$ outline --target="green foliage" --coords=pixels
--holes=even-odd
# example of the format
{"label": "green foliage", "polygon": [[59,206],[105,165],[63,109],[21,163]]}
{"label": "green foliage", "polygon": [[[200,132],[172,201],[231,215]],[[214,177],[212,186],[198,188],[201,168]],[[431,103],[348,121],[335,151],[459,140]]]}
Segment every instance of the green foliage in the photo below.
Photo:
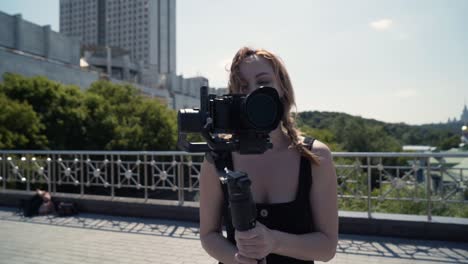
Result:
{"label": "green foliage", "polygon": [[343,149],[341,145],[337,142],[334,135],[330,130],[326,129],[318,129],[307,126],[302,124],[303,125],[299,125],[299,128],[303,135],[303,136],[307,136],[316,138],[318,140],[327,144],[331,151],[343,151]]}
{"label": "green foliage", "polygon": [[2,90],[5,95],[12,100],[23,102],[31,106],[36,114],[40,117],[40,121],[44,125],[45,129],[44,133],[49,142],[49,148],[58,149],[78,149],[82,144],[81,139],[84,135],[84,130],[83,123],[85,119],[85,110],[82,106],[82,94],[78,87],[72,86],[65,86],[49,80],[44,77],[40,77],[25,78],[15,74],[6,73],[4,76],[4,83],[2,86]]}
{"label": "green foliage", "polygon": [[[413,198],[416,200],[400,201],[396,201],[386,200],[378,203],[373,207],[376,211],[392,213],[408,214],[427,215],[428,204],[425,200],[427,196],[424,185],[416,188],[413,186],[406,186],[404,188],[390,192],[388,197],[398,197]],[[443,202],[441,195],[431,195],[431,211],[432,215],[456,217],[468,217],[468,207],[458,204]],[[382,187],[382,192],[385,192],[391,187],[387,185]],[[379,189],[374,190],[373,195],[378,195]],[[461,201],[460,197],[454,197],[455,200]]]}
{"label": "green foliage", "polygon": [[[407,186],[397,189],[387,183],[380,186],[380,188],[374,188],[371,192],[371,212],[391,213],[419,215],[427,215],[428,211],[428,204],[425,186]],[[437,216],[459,217],[468,218],[468,208],[461,203],[454,203],[442,202],[440,195],[431,195],[431,214]],[[353,211],[368,211],[368,203],[366,198],[362,199],[354,198],[340,198],[338,202],[340,210]],[[343,195],[354,195],[359,194],[367,196],[367,185],[363,184],[362,177],[366,177],[362,174],[358,177],[358,184],[346,183],[347,187],[343,191]],[[463,197],[453,197],[454,200],[462,201]],[[411,200],[393,200],[391,199],[406,198]],[[383,198],[381,200],[377,198]]]}
{"label": "green foliage", "polygon": [[401,150],[401,147],[396,140],[386,133],[381,126],[367,126],[363,120],[364,119],[347,119],[343,117],[339,117],[332,125],[332,131],[336,131],[336,136],[338,141],[341,142],[346,150],[352,152],[389,152]]}
{"label": "green foliage", "polygon": [[365,119],[361,117],[352,116],[344,113],[311,111],[300,113],[298,123],[316,129],[327,129],[333,134],[337,144],[341,146],[344,151],[375,152],[380,152],[401,151],[401,146],[406,145],[426,145],[435,146],[442,150],[446,150],[457,146],[460,142],[460,131],[461,123],[441,124],[432,124],[416,126],[399,123],[386,123],[372,119]]}
{"label": "green foliage", "polygon": [[86,92],[84,98],[84,105],[87,110],[86,117],[87,115],[84,125],[86,129],[85,138],[84,136],[83,143],[84,149],[93,150],[101,149],[104,150],[109,150],[108,142],[115,137],[115,128],[117,127],[118,121],[116,116],[111,114],[111,105],[105,98],[97,94]]}
{"label": "green foliage", "polygon": [[454,135],[443,139],[442,140],[438,145],[438,148],[441,150],[449,150],[449,149],[458,147],[460,143],[460,137],[462,137],[458,135]]}
{"label": "green foliage", "polygon": [[102,97],[106,102],[106,106],[110,120],[115,120],[114,125],[109,132],[113,135],[103,147],[104,149],[115,150],[136,150],[141,145],[142,129],[139,116],[137,114],[137,108],[141,103],[142,99],[135,88],[128,85],[119,85],[111,83],[107,81],[102,80],[92,84],[90,88],[85,92]]}
{"label": "green foliage", "polygon": [[[0,104],[3,108],[0,112],[0,149],[29,149],[44,148],[47,144],[47,138],[42,133],[44,127],[41,123],[37,114],[35,113],[30,105],[9,99],[4,94],[0,92]],[[0,89],[2,89],[1,84]]]}
{"label": "green foliage", "polygon": [[368,210],[367,204],[367,200],[363,199],[345,198],[343,198],[338,200],[338,206],[339,210],[349,211],[364,212]]}
{"label": "green foliage", "polygon": [[142,124],[143,133],[141,138],[142,142],[141,145],[142,145],[141,149],[154,150],[176,150],[175,147],[177,140],[177,134],[176,115],[175,111],[170,110],[160,104],[155,100],[144,100],[138,110],[138,114],[142,121],[141,126]]}
{"label": "green foliage", "polygon": [[63,85],[49,80],[43,77],[26,78],[19,75],[7,73],[4,77],[4,82],[0,86],[0,101],[5,110],[0,115],[0,137],[1,141],[0,148],[20,149],[25,148],[36,149],[101,150],[175,150],[177,135],[175,112],[166,108],[156,99],[143,98],[137,89],[129,85],[120,85],[111,83],[107,81],[100,81],[93,83],[89,89],[82,91],[77,87]]}
{"label": "green foliage", "polygon": [[[353,117],[346,114],[310,112],[304,112],[299,114],[299,123],[302,125],[300,129],[308,131],[303,127],[309,127],[316,130],[308,130],[321,134],[320,131],[325,131],[330,135],[326,137],[332,141],[336,148],[343,151],[358,152],[392,152],[401,150],[401,144],[393,137],[386,132],[383,125],[375,123],[368,123],[365,119],[358,117]],[[329,143],[325,139],[324,143]]]}
{"label": "green foliage", "polygon": [[[422,201],[406,201],[386,200],[381,201],[377,201],[373,203],[373,210],[379,212],[394,213],[411,214],[422,215],[427,214],[427,203]],[[376,197],[380,196],[385,193],[390,192],[384,197],[389,198],[406,198],[425,199],[426,197],[425,191],[424,187],[418,187],[414,188],[414,186],[406,187],[399,189],[391,189],[390,184],[385,184],[379,189],[377,188],[372,191],[372,196]]]}
{"label": "green foliage", "polygon": [[360,198],[353,198],[358,197],[367,196],[368,188],[368,181],[367,174],[363,169],[359,169],[362,162],[360,159],[343,158],[339,158],[335,160],[336,164],[340,164],[340,168],[337,168],[338,182],[337,182],[339,190],[338,191],[339,196],[343,196],[338,200],[339,208],[340,210],[355,211],[367,211],[367,200]]}
{"label": "green foliage", "polygon": [[[96,133],[89,133],[90,143],[94,143],[99,146],[105,149],[120,150],[175,150],[176,140],[177,140],[176,117],[175,112],[160,104],[158,100],[144,98],[139,94],[137,89],[128,85],[119,85],[111,83],[107,81],[99,81],[94,83],[86,92],[89,97],[88,102],[93,109],[92,116],[96,117],[90,120],[94,121],[92,126],[88,127]],[[105,138],[99,131],[103,128],[99,126],[104,126],[108,134],[106,143]]]}

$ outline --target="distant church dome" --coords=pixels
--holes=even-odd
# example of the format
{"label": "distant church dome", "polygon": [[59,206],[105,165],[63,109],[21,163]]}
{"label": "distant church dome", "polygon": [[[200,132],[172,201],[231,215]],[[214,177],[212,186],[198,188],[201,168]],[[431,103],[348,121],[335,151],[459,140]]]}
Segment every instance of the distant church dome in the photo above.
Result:
{"label": "distant church dome", "polygon": [[468,123],[468,109],[466,105],[467,104],[465,104],[462,114],[460,118],[460,121],[466,123]]}

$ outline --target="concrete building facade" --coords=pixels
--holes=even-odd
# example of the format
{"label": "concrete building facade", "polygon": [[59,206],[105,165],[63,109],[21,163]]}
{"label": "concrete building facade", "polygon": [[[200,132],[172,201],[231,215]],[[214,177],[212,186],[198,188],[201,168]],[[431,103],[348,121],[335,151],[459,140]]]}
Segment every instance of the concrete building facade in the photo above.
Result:
{"label": "concrete building facade", "polygon": [[141,61],[146,65],[152,65],[151,67],[156,69],[158,73],[176,73],[176,21],[175,17],[176,5],[175,0],[90,0],[60,0],[60,32],[68,36],[79,37],[84,45],[94,45],[119,47],[129,51],[131,60],[137,63]]}
{"label": "concrete building facade", "polygon": [[0,46],[9,49],[13,49],[29,53],[29,54],[45,58],[62,63],[79,65],[80,55],[80,44],[78,39],[66,37],[56,32],[52,31],[50,26],[39,26],[23,19],[21,15],[9,15],[0,11]]}
{"label": "concrete building facade", "polygon": [[[173,73],[158,73],[158,68],[151,64],[145,65],[141,62],[135,63],[130,60],[128,51],[118,48],[111,51],[109,55],[98,49],[93,50],[81,47],[79,38],[66,36],[57,32],[52,31],[50,26],[40,26],[23,19],[21,15],[10,15],[0,11],[0,82],[4,73],[11,72],[31,77],[40,75],[64,84],[76,85],[84,89],[88,88],[95,81],[105,78],[115,83],[130,84],[138,88],[143,94],[161,99],[169,107],[176,110],[183,108],[192,108],[199,107],[200,100],[199,91],[201,86],[209,86],[208,78],[200,77],[184,78],[184,76]],[[226,89],[217,89],[211,88],[209,92],[220,95],[226,93]]]}
{"label": "concrete building facade", "polygon": [[[23,19],[21,15],[9,15],[0,11],[0,81],[2,78],[3,74],[8,72],[24,75],[29,77],[38,76],[44,76],[52,80],[65,84],[77,85],[82,88],[87,88],[94,82],[102,78],[104,72],[92,69],[85,69],[80,66],[80,40],[74,37],[68,37],[51,30],[50,26],[40,26]],[[137,83],[131,83],[136,87],[144,94],[155,97],[159,97],[169,105],[173,105],[172,101],[167,90],[163,89],[153,89]],[[123,83],[122,81],[111,76],[109,80],[116,83]],[[131,73],[134,68],[130,67],[129,72]]]}

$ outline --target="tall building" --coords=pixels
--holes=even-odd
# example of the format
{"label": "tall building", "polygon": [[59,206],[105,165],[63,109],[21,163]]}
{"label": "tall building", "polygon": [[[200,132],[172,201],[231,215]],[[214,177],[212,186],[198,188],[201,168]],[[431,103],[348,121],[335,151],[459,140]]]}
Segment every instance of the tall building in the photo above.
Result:
{"label": "tall building", "polygon": [[176,73],[176,28],[175,21],[176,0],[60,0],[60,32],[68,36],[80,37],[83,46],[109,46],[122,48],[130,52],[130,59],[134,62],[141,62],[145,65],[150,65],[159,73]]}

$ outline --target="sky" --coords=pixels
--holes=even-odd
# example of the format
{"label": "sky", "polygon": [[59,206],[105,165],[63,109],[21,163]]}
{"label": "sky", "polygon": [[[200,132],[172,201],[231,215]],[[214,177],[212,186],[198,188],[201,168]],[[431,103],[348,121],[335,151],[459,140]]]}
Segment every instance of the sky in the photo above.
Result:
{"label": "sky", "polygon": [[[420,124],[446,122],[448,118],[460,118],[464,103],[468,101],[468,1],[462,0],[439,1],[427,0],[358,0],[352,1],[320,0],[296,0],[292,1],[276,0],[178,0],[176,13],[177,73],[189,77],[201,75],[207,77],[211,87],[226,87],[230,61],[238,49],[244,46],[267,49],[278,55],[283,61],[291,77],[296,96],[297,111],[323,111],[340,112],[395,123]],[[9,14],[22,13],[23,19],[42,25],[50,24],[53,30],[59,31],[59,0],[0,0],[0,10]]]}

